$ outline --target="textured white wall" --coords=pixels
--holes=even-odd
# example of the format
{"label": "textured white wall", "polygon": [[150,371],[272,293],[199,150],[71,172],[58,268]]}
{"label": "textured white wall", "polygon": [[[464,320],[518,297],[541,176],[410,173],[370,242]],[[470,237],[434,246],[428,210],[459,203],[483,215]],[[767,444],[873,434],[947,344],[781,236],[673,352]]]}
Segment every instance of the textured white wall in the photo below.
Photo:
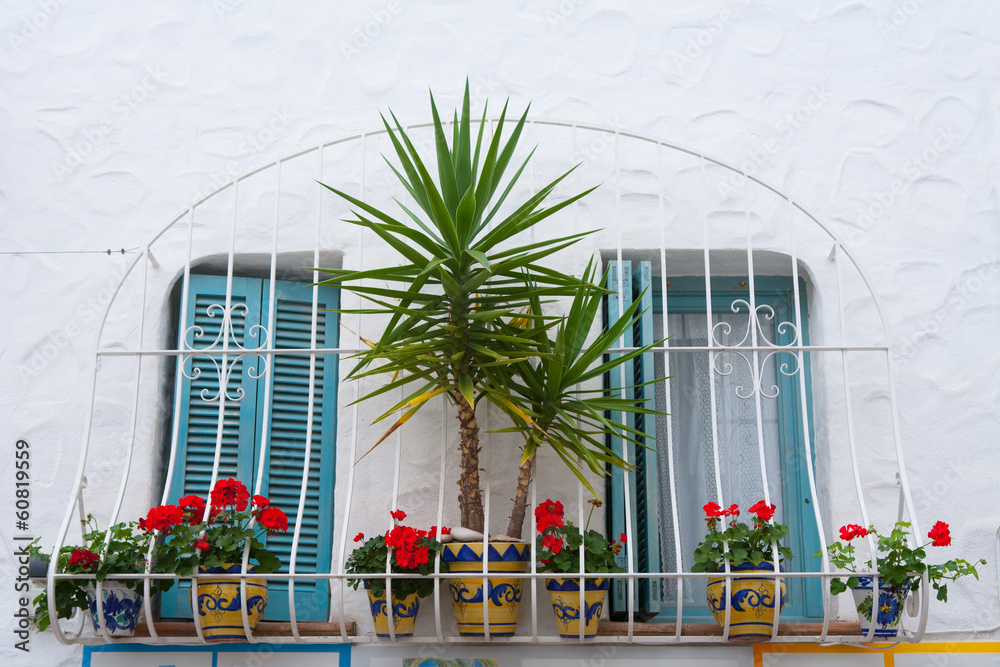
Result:
{"label": "textured white wall", "polygon": [[[407,122],[426,120],[428,87],[445,108],[456,103],[466,74],[477,99],[510,97],[516,109],[531,101],[533,117],[568,119],[648,134],[698,148],[763,177],[847,236],[885,306],[897,351],[900,419],[915,498],[924,523],[941,518],[952,523],[956,546],[942,554],[993,559],[999,494],[995,480],[1000,308],[1000,158],[1000,48],[995,35],[1000,6],[989,2],[766,2],[638,3],[625,7],[594,1],[463,3],[459,2],[243,3],[90,4],[41,0],[6,3],[0,13],[3,151],[0,155],[0,251],[21,253],[136,248],[195,200],[237,175],[305,147],[378,125],[377,111],[389,107]],[[88,254],[1,254],[4,350],[0,357],[3,445],[9,462],[18,437],[30,441],[34,454],[31,534],[52,537],[62,517],[82,435],[97,317],[123,268],[123,257]],[[1000,622],[993,561],[980,583],[953,586],[951,603],[932,607],[932,631],[990,630]],[[60,648],[49,635],[32,636],[30,657],[15,650],[11,633],[0,644],[4,664],[73,664],[80,650]],[[14,534],[11,465],[4,463],[0,483],[6,541]],[[14,566],[5,550],[2,616],[11,619]]]}

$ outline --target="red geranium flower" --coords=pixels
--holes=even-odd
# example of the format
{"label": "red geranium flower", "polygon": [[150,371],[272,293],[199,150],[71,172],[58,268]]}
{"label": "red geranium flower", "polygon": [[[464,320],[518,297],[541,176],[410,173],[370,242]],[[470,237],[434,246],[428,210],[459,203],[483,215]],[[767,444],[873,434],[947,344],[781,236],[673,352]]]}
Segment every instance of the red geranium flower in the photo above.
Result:
{"label": "red geranium flower", "polygon": [[703,506],[703,510],[704,510],[708,518],[713,518],[723,516],[722,508],[718,504],[714,502],[710,502]]}
{"label": "red geranium flower", "polygon": [[359,542],[364,539],[364,534],[360,531],[354,538],[353,542]]}
{"label": "red geranium flower", "polygon": [[100,558],[99,555],[86,549],[77,549],[72,552],[68,564],[71,565],[78,565],[85,571],[89,570],[97,564]]}
{"label": "red geranium flower", "polygon": [[535,508],[536,527],[539,532],[543,532],[550,527],[561,527],[565,524],[563,520],[564,514],[564,509],[561,502],[547,499]]}
{"label": "red geranium flower", "polygon": [[198,549],[205,551],[211,547],[208,541],[204,539],[198,539],[194,544],[197,550]]}
{"label": "red geranium flower", "polygon": [[237,511],[243,511],[246,509],[250,495],[245,485],[241,482],[230,477],[229,479],[219,480],[211,492],[210,497],[212,506],[222,508],[232,505],[236,507]]}
{"label": "red geranium flower", "polygon": [[738,507],[738,505],[734,503],[728,508],[722,511],[722,516],[738,516],[740,513]]}
{"label": "red geranium flower", "polygon": [[857,537],[863,537],[867,536],[868,532],[864,527],[854,524],[849,524],[844,526],[840,530],[840,539],[847,541],[849,541]]}
{"label": "red geranium flower", "polygon": [[206,505],[204,499],[196,495],[190,495],[182,498],[178,501],[178,505],[184,513],[188,515],[188,523],[193,525],[201,521],[204,517]]}
{"label": "red geranium flower", "polygon": [[390,516],[397,521],[401,521],[405,519],[407,515],[404,511],[400,510],[390,511]]}
{"label": "red geranium flower", "polygon": [[554,555],[560,553],[562,549],[563,543],[562,539],[551,535],[544,535],[541,543],[543,548],[550,549]]}
{"label": "red geranium flower", "polygon": [[760,521],[765,522],[770,521],[773,517],[776,510],[776,505],[772,504],[768,505],[764,500],[760,500],[759,502],[749,508],[748,512],[756,514]]}
{"label": "red geranium flower", "polygon": [[145,518],[139,522],[140,528],[147,532],[154,530],[164,531],[182,523],[184,516],[183,510],[179,507],[175,505],[164,505],[157,507],[151,508]]}
{"label": "red geranium flower", "polygon": [[627,534],[623,532],[620,535],[620,542],[624,545],[627,541]]}
{"label": "red geranium flower", "polygon": [[941,521],[937,521],[932,528],[928,535],[933,541],[932,546],[949,546],[951,542],[950,530],[949,525]]}
{"label": "red geranium flower", "polygon": [[254,495],[252,498],[252,503],[259,508],[263,508],[268,507],[270,503],[269,499],[261,495]]}
{"label": "red geranium flower", "polygon": [[273,534],[276,532],[286,532],[288,529],[288,520],[286,515],[283,511],[276,507],[268,507],[261,510],[258,520],[259,524],[264,527],[269,534]]}

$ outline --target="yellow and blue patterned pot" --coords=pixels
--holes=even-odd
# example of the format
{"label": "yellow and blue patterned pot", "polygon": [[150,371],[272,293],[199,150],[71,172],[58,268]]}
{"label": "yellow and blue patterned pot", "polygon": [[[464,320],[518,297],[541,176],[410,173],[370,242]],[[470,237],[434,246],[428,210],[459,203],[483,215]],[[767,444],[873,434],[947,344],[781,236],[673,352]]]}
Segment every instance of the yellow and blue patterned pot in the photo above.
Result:
{"label": "yellow and blue patterned pot", "polygon": [[[529,543],[504,543],[489,543],[487,570],[489,576],[486,596],[490,633],[491,637],[505,637],[514,635],[520,606],[523,579],[515,575],[528,571],[530,555]],[[484,636],[483,573],[482,566],[483,542],[462,543],[453,542],[444,544],[442,560],[449,564],[450,573],[459,575],[448,580],[459,633],[464,636]]]}
{"label": "yellow and blue patterned pot", "polygon": [[[392,599],[393,631],[396,638],[413,636],[416,618],[419,610],[420,600],[419,595],[415,592],[401,599],[393,593]],[[364,586],[368,594],[371,612],[377,637],[390,637],[386,599],[384,589],[380,596],[376,596],[371,592],[369,583],[366,579]],[[401,581],[396,578],[395,582]]]}
{"label": "yellow and blue patterned pot", "polygon": [[[242,616],[243,603],[241,598],[240,581],[236,579],[227,579],[199,576],[197,588],[198,611],[205,639],[210,641],[233,640],[245,640],[246,636],[244,630]],[[267,582],[262,578],[247,579],[246,585],[247,597],[246,605],[250,630],[253,632],[263,615],[268,596]],[[199,574],[240,574],[242,565],[226,563],[221,567],[205,569],[199,566]],[[254,572],[254,567],[249,567],[248,572]]]}
{"label": "yellow and blue patterned pot", "polygon": [[[572,639],[580,638],[579,579],[546,578],[546,587],[550,595],[560,637]],[[596,636],[598,626],[607,592],[610,585],[610,579],[606,578],[585,579],[584,602],[584,638],[592,638]]]}
{"label": "yellow and blue patterned pot", "polygon": [[[729,640],[750,643],[770,640],[772,634],[777,598],[775,591],[774,562],[764,561],[757,564],[746,562],[730,567],[732,573],[730,597],[731,603]],[[713,615],[720,626],[724,626],[726,606],[726,593],[725,578],[708,578],[707,599]],[[786,583],[781,581],[779,612],[787,600]],[[722,572],[721,566],[715,571]]]}

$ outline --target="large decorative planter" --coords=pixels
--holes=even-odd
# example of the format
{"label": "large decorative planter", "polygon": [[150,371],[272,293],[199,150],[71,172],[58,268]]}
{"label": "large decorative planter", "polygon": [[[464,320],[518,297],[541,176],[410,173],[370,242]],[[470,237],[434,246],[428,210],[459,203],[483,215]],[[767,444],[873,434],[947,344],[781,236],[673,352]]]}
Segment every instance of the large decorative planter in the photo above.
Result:
{"label": "large decorative planter", "polygon": [[[897,635],[906,598],[912,586],[912,580],[907,580],[907,585],[901,588],[891,587],[880,579],[879,586],[878,607],[876,611],[874,638],[891,638]],[[867,576],[857,576],[858,586],[852,588],[861,627],[862,634],[867,636],[871,623],[873,595],[873,577]]]}
{"label": "large decorative planter", "polygon": [[[530,555],[530,543],[490,543],[487,564],[489,577],[486,595],[490,637],[514,636],[521,598],[523,579],[515,575],[528,571]],[[449,579],[450,590],[457,623],[460,634],[464,636],[484,636],[483,577],[482,562],[483,542],[464,543],[452,542],[443,545],[442,560],[448,563],[450,573],[460,575]]]}
{"label": "large decorative planter", "polygon": [[[580,612],[579,579],[546,578],[546,584],[552,603],[558,630],[561,637],[573,639],[580,637]],[[595,638],[606,595],[610,585],[610,579],[606,578],[585,579],[584,602],[584,638]]]}
{"label": "large decorative planter", "polygon": [[[122,582],[117,580],[107,580],[102,583],[102,608],[105,627],[111,637],[129,637],[133,636],[143,603],[143,598],[139,591],[130,589]],[[95,633],[100,634],[97,605],[96,589],[94,585],[88,585],[85,590]]]}
{"label": "large decorative planter", "polygon": [[[257,578],[247,579],[246,586],[247,598],[245,606],[241,597],[240,580],[215,578],[208,576],[199,576],[197,588],[198,611],[205,639],[210,641],[245,640],[242,611],[246,606],[250,630],[253,632],[262,617],[267,603],[268,593],[266,580]],[[227,563],[220,567],[206,569],[199,567],[199,574],[240,574],[242,565]],[[249,567],[248,572],[253,573],[255,568]]]}
{"label": "large decorative planter", "polygon": [[[751,643],[766,641],[771,638],[775,616],[777,596],[773,561],[765,561],[757,564],[746,562],[730,567],[732,574],[729,600],[731,604],[729,641]],[[720,626],[724,626],[727,603],[725,577],[708,579],[707,598],[714,617]],[[780,599],[779,614],[787,599],[786,587],[783,580],[780,586]],[[725,571],[720,565],[716,572]]]}
{"label": "large decorative planter", "polygon": [[[413,636],[416,618],[419,610],[420,600],[419,595],[415,592],[401,599],[393,593],[392,599],[393,631],[396,638]],[[364,586],[368,594],[371,612],[377,637],[390,637],[386,599],[384,589],[381,595],[376,596],[371,593],[369,581],[365,580]]]}

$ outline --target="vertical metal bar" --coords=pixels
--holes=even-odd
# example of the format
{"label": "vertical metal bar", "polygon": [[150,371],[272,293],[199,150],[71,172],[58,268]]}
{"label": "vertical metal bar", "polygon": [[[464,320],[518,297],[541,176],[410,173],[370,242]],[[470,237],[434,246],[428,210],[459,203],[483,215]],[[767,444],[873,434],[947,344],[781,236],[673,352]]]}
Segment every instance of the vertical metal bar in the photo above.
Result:
{"label": "vertical metal bar", "polygon": [[[657,145],[658,159],[658,198],[660,226],[660,262],[662,334],[664,339],[663,350],[664,375],[663,384],[665,392],[666,436],[669,489],[670,494],[676,568],[678,572],[683,570],[682,553],[680,539],[680,525],[677,500],[673,442],[671,404],[672,398],[670,382],[665,379],[670,377],[670,356],[667,352],[666,340],[670,335],[669,320],[666,248],[666,223],[664,216],[663,150],[661,145]],[[678,594],[676,600],[675,640],[679,640],[681,635],[684,597],[683,593],[684,579],[678,576],[676,580]]]}
{"label": "vertical metal bar", "polygon": [[[703,251],[706,297],[706,331],[709,356],[707,372],[710,396],[712,441],[713,445],[713,460],[718,502],[720,506],[725,506],[722,492],[718,434],[718,420],[714,371],[717,354],[714,350],[715,346],[712,319],[712,296],[709,239],[708,204],[707,195],[708,191],[704,168],[705,164],[704,158],[700,158],[700,167],[702,178],[704,247]],[[723,627],[723,641],[727,641],[729,636],[731,605],[727,603],[731,595],[731,587],[730,566],[728,560],[724,560],[725,594],[727,601]],[[724,541],[724,549],[728,552],[728,543]]]}
{"label": "vertical metal bar", "polygon": [[[438,540],[441,541],[443,526],[443,514],[445,479],[446,457],[448,439],[447,435],[449,423],[448,414],[450,406],[444,393],[441,398],[442,434],[441,442],[439,484],[436,525],[438,530]],[[435,555],[434,604],[435,634],[439,645],[444,642],[441,618],[440,592],[441,584],[440,573],[441,553]]]}
{"label": "vertical metal bar", "polygon": [[[818,496],[809,426],[806,377],[805,353],[799,350],[796,354],[799,371],[799,392],[804,450],[814,517],[817,527],[821,549],[822,571],[828,574],[830,565],[824,526]],[[794,314],[797,339],[796,345],[805,345],[799,283],[798,258],[796,245],[795,226],[793,215],[794,210],[791,200],[786,198],[786,215],[789,227],[793,285]],[[824,641],[828,633],[831,613],[831,599],[827,578],[822,578],[821,585],[823,600],[823,624],[819,641]]]}
{"label": "vertical metal bar", "polygon": [[[341,533],[340,550],[338,561],[337,574],[343,575],[349,524],[353,497],[355,474],[355,466],[353,465],[356,460],[359,426],[359,407],[358,400],[362,394],[362,379],[358,378],[352,383],[355,388],[352,419],[350,453],[351,463],[348,467],[348,476],[343,526]],[[348,641],[346,630],[346,613],[344,597],[346,584],[346,578],[340,580],[340,598],[341,614],[340,633],[343,641]],[[360,194],[359,198],[363,201],[365,190],[365,156],[366,134],[361,133],[360,140],[362,146],[361,157]],[[357,234],[359,266],[364,266],[364,240],[363,229],[359,226]],[[357,317],[354,347],[359,350],[361,346],[360,330],[363,316],[359,313]]]}

